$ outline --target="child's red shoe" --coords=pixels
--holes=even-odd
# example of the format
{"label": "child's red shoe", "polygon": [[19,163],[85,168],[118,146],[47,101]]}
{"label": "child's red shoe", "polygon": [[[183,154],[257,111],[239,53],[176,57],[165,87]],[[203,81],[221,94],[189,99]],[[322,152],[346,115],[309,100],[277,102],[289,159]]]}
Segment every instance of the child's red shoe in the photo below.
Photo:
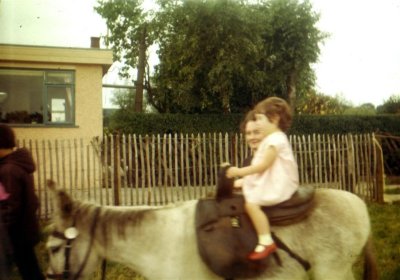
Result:
{"label": "child's red shoe", "polygon": [[264,248],[265,249],[260,252],[253,251],[253,252],[248,255],[248,259],[251,260],[260,260],[265,258],[269,256],[269,255],[277,250],[277,247],[275,243],[268,245],[258,244],[264,247]]}

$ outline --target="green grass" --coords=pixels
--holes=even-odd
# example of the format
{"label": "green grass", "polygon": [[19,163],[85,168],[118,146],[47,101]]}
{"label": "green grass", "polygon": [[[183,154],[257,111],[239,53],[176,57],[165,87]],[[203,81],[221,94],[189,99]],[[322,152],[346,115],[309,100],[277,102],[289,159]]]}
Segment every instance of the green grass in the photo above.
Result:
{"label": "green grass", "polygon": [[[373,237],[378,268],[381,280],[400,280],[400,246],[399,242],[400,238],[400,204],[394,204],[390,205],[386,204],[379,204],[373,203],[368,205],[371,218]],[[119,280],[142,280],[144,278],[122,265],[108,262],[106,270],[106,279]],[[44,245],[46,236],[43,236],[43,240],[37,247],[38,256],[41,264],[44,269],[46,268],[48,261],[47,253]],[[362,271],[362,261],[360,260],[355,266],[354,270],[355,270],[356,279],[361,279]],[[101,271],[100,267],[92,279],[101,279]],[[16,280],[20,279],[17,275],[16,271],[14,271],[13,276],[10,280]]]}
{"label": "green grass", "polygon": [[[379,279],[382,280],[400,280],[400,248],[399,244],[400,230],[400,225],[399,221],[400,215],[400,203],[388,204],[378,204],[374,203],[367,205],[370,213],[374,245],[374,249],[378,267]],[[354,268],[356,279],[362,279],[362,268],[363,262],[361,258],[360,259]]]}
{"label": "green grass", "polygon": [[385,280],[396,280],[400,279],[400,246],[399,242],[400,238],[400,203],[395,203],[390,205],[374,204],[369,205],[370,214],[373,233],[373,237],[380,275],[380,279]]}

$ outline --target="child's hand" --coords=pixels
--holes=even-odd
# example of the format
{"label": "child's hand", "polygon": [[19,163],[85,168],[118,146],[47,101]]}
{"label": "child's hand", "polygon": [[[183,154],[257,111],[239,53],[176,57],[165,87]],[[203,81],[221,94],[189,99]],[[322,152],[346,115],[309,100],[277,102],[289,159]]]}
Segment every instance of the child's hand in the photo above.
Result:
{"label": "child's hand", "polygon": [[238,177],[239,175],[239,168],[237,167],[231,167],[227,169],[226,175],[229,179],[230,178]]}
{"label": "child's hand", "polygon": [[243,184],[243,179],[238,179],[234,181],[234,188],[240,188],[238,189],[242,188]]}

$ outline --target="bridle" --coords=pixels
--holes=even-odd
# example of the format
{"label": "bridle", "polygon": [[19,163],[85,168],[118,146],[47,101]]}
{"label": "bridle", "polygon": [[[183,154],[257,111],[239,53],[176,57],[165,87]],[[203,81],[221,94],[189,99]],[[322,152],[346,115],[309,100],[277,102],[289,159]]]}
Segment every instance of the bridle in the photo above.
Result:
{"label": "bridle", "polygon": [[[70,268],[70,257],[72,246],[72,242],[78,237],[78,233],[75,227],[76,223],[76,217],[74,217],[73,223],[71,227],[67,228],[64,232],[56,231],[56,230],[51,233],[51,236],[64,240],[66,240],[64,255],[65,262],[64,263],[64,268],[63,272],[58,274],[54,273],[52,274],[48,273],[46,278],[50,279],[67,280],[71,278],[72,280],[79,279],[87,263],[91,250],[94,240],[94,234],[100,212],[100,207],[97,207],[95,211],[95,215],[92,223],[90,229],[90,240],[85,256],[84,260],[80,266],[78,271],[75,275],[71,275]],[[103,268],[102,279],[104,280],[105,272],[105,266],[103,261]]]}

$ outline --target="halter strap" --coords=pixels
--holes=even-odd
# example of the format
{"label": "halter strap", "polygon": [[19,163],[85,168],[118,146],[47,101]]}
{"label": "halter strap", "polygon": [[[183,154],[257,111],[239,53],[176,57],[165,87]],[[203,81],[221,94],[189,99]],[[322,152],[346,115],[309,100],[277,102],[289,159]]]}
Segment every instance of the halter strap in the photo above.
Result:
{"label": "halter strap", "polygon": [[[58,231],[54,231],[50,234],[57,238],[62,239],[67,241],[65,250],[64,255],[65,256],[64,271],[59,274],[47,274],[47,279],[69,279],[70,275],[70,253],[72,246],[72,241],[76,238],[67,238],[64,233]],[[95,213],[93,221],[90,228],[90,240],[85,256],[84,260],[80,267],[78,271],[74,276],[73,279],[78,279],[82,273],[87,263],[94,240],[94,235],[98,220],[98,217],[100,213],[100,207],[96,207]],[[74,216],[73,228],[76,224]]]}
{"label": "halter strap", "polygon": [[88,245],[88,249],[87,249],[84,261],[80,267],[80,268],[74,278],[74,279],[78,279],[80,276],[88,260],[89,255],[91,250],[90,250],[93,244],[94,240],[94,234],[96,227],[98,219],[98,217],[100,213],[100,207],[97,207],[95,212],[95,216],[92,224],[90,230],[90,244]]}
{"label": "halter strap", "polygon": [[[276,234],[272,232],[271,234],[274,241],[277,244],[278,248],[279,248],[287,252],[289,255],[291,257],[300,263],[303,267],[305,271],[308,271],[311,267],[310,263],[306,260],[305,260],[298,255],[289,248]],[[274,257],[278,264],[279,265],[281,265],[281,262],[278,255],[276,254]]]}

